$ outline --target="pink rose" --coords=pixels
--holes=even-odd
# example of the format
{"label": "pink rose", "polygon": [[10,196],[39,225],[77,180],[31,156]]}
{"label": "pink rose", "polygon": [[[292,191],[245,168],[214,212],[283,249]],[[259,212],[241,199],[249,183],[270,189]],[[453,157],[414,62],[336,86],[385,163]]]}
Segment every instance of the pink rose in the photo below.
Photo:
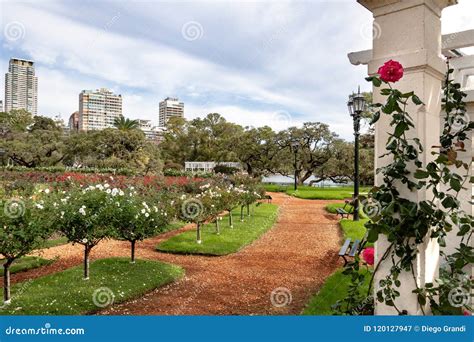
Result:
{"label": "pink rose", "polygon": [[362,257],[364,260],[368,265],[373,265],[374,263],[374,248],[372,247],[366,247],[362,252]]}
{"label": "pink rose", "polygon": [[402,78],[404,70],[402,65],[398,62],[397,61],[389,60],[381,66],[378,70],[378,75],[379,73],[381,79],[386,82],[396,82]]}

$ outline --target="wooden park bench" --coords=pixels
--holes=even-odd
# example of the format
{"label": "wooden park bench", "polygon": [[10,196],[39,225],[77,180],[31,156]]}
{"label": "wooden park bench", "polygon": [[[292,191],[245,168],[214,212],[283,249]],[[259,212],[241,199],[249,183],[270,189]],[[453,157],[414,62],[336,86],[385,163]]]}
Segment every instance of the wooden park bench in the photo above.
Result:
{"label": "wooden park bench", "polygon": [[267,203],[271,203],[272,202],[272,198],[271,196],[267,194],[268,195],[264,195],[263,199],[268,201],[267,202]]}
{"label": "wooden park bench", "polygon": [[[352,200],[346,199],[345,202],[345,204],[343,208],[336,208],[336,215],[341,215],[341,218],[349,218],[349,214],[350,216],[353,212],[354,206],[354,201]],[[347,211],[346,208],[346,207],[349,205],[350,208],[349,207]],[[353,209],[351,211],[350,207],[351,208]]]}
{"label": "wooden park bench", "polygon": [[347,258],[353,258],[356,254],[358,255],[362,249],[365,244],[366,243],[359,241],[361,240],[355,239],[354,239],[353,243],[351,238],[347,238],[344,243],[340,250],[338,255],[344,259],[344,267],[349,262]]}

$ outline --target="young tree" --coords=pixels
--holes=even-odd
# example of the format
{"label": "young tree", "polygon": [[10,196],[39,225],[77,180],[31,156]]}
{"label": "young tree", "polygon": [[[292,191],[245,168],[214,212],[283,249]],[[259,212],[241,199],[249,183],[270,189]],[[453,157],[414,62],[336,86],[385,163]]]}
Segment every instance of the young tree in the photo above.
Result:
{"label": "young tree", "polygon": [[71,242],[80,244],[84,246],[84,280],[89,279],[89,259],[91,250],[102,240],[112,235],[111,226],[114,212],[112,206],[116,197],[124,196],[124,192],[116,188],[111,189],[109,184],[97,184],[99,185],[84,187],[73,187],[69,192],[60,194],[58,201],[59,204],[56,211],[56,223],[59,229],[68,239]]}
{"label": "young tree", "polygon": [[112,204],[112,216],[113,236],[118,239],[130,242],[131,246],[131,262],[135,264],[135,249],[137,241],[141,241],[158,233],[164,230],[169,221],[166,209],[161,208],[154,204],[149,199],[139,195],[134,189],[125,190],[125,195],[116,197]]}
{"label": "young tree", "polygon": [[52,211],[49,205],[48,192],[41,194],[37,194],[33,197],[13,198],[0,201],[0,254],[4,256],[4,303],[9,304],[11,300],[10,289],[10,268],[14,261],[41,246],[44,241],[52,234],[53,230],[52,221],[53,223]]}

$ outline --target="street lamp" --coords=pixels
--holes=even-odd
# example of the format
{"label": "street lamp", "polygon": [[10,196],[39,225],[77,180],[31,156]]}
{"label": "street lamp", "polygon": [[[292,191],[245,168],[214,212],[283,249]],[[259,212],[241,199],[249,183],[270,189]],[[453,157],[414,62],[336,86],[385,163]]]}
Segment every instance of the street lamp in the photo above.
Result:
{"label": "street lamp", "polygon": [[355,140],[354,143],[354,187],[353,202],[354,200],[353,218],[354,222],[359,220],[359,137],[360,123],[361,115],[365,108],[366,102],[364,96],[360,92],[360,86],[357,94],[353,94],[349,96],[349,100],[347,104],[349,112],[353,119],[354,133]]}
{"label": "street lamp", "polygon": [[297,156],[298,150],[300,145],[298,141],[297,142],[296,140],[291,143],[291,147],[294,153],[294,189],[296,192],[297,188]]}

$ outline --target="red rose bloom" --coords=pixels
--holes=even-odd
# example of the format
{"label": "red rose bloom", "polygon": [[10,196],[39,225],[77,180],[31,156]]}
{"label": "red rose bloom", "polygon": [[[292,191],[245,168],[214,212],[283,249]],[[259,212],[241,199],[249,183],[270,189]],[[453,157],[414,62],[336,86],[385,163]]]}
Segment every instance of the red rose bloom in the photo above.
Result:
{"label": "red rose bloom", "polygon": [[402,78],[404,70],[402,66],[399,62],[391,60],[389,60],[381,66],[378,70],[378,75],[379,73],[381,79],[386,82],[396,82]]}
{"label": "red rose bloom", "polygon": [[372,247],[367,247],[369,248],[365,248],[362,252],[362,257],[368,265],[373,265],[374,263],[374,248]]}

